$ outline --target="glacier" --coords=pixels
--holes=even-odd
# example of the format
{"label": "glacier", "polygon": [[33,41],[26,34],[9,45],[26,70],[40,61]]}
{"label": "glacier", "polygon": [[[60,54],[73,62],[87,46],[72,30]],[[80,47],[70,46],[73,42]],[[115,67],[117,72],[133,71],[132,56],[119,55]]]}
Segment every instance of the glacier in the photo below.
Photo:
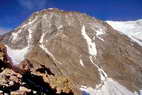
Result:
{"label": "glacier", "polygon": [[105,21],[110,25],[116,30],[123,34],[124,34],[130,38],[131,38],[132,41],[137,42],[141,47],[142,45],[142,19],[134,21]]}

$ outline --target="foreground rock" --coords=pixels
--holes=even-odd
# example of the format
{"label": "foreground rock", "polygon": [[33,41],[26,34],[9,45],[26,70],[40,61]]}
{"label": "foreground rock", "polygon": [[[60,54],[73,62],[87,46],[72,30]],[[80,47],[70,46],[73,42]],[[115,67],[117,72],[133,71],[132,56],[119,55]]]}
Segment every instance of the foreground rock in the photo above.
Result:
{"label": "foreground rock", "polygon": [[[6,60],[8,56],[4,56],[7,55],[5,51],[6,51],[6,47],[2,46],[0,46],[1,62],[0,61],[1,66],[0,79],[0,89],[1,93],[0,95],[6,94],[15,95],[51,95],[74,95],[73,89],[73,85],[68,78],[67,78],[63,76],[61,77],[60,75],[59,77],[54,75],[49,69],[44,66],[43,65],[36,69],[32,66],[32,65],[28,60],[24,60],[19,66],[16,66],[10,63],[6,63],[4,62],[9,62],[8,60],[6,61],[3,59],[6,58]],[[4,68],[2,67],[5,66]]]}
{"label": "foreground rock", "polygon": [[4,44],[0,43],[0,73],[2,70],[3,69],[7,67],[10,67],[10,69],[12,65],[10,64],[12,64],[10,59],[7,54],[7,50]]}

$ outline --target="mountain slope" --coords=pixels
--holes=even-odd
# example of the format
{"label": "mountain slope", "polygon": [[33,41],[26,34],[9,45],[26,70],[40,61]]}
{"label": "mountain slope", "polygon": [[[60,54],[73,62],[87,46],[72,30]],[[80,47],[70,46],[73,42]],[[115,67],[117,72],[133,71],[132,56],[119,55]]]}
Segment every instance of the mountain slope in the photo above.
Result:
{"label": "mountain slope", "polygon": [[53,73],[57,76],[65,76],[70,78],[73,82],[75,86],[83,91],[83,93],[89,93],[92,95],[96,94],[97,95],[135,95],[134,92],[139,91],[142,87],[142,62],[141,58],[142,54],[142,48],[137,44],[133,42],[126,36],[119,33],[110,26],[105,22],[77,12],[67,12],[56,9],[47,9],[49,10],[44,10],[35,13],[27,20],[20,26],[11,32],[3,36],[1,41],[6,45],[8,50],[8,54],[11,58],[13,63],[16,65],[21,63],[23,59],[27,59],[33,64],[35,68],[40,65],[44,65],[48,68],[50,68]]}

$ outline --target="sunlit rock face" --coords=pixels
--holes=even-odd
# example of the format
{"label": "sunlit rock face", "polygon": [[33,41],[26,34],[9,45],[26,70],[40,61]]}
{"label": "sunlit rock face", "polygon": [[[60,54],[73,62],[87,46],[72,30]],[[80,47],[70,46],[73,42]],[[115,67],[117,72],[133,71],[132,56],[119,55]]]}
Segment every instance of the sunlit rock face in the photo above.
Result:
{"label": "sunlit rock face", "polygon": [[[44,64],[46,68],[47,67],[57,76],[65,76],[70,78],[75,86],[79,89],[83,91],[84,94],[90,93],[90,95],[136,95],[133,93],[139,91],[142,87],[142,58],[141,60],[142,54],[142,47],[132,41],[126,36],[122,34],[115,30],[105,22],[77,12],[67,12],[56,9],[49,9],[47,10],[43,10],[35,13],[27,20],[20,26],[11,32],[4,35],[1,40],[9,49],[8,53],[12,60],[13,64],[20,64],[23,59],[28,59],[31,63],[37,67]],[[15,53],[12,52],[15,51]]]}

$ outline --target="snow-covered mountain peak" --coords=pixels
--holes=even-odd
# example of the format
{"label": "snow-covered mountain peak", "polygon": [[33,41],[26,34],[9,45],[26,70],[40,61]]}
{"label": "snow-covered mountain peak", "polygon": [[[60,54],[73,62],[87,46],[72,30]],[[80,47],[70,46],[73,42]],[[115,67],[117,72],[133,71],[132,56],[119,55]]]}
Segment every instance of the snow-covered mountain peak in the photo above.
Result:
{"label": "snow-covered mountain peak", "polygon": [[[97,93],[97,95],[106,95],[106,93],[109,95],[124,95],[128,92],[129,93],[125,95],[130,95],[142,88],[142,82],[141,80],[142,76],[141,71],[142,67],[141,65],[142,61],[141,59],[142,53],[142,49],[140,46],[133,42],[127,37],[119,33],[115,30],[109,25],[105,22],[98,20],[86,15],[87,14],[83,14],[76,12],[68,12],[60,10],[49,9],[47,10],[43,10],[35,13],[27,20],[20,26],[10,33],[4,35],[1,41],[7,46],[8,50],[8,55],[11,57],[12,61],[18,64],[24,59],[28,59],[30,63],[37,66],[44,65],[48,68],[50,68],[52,72],[56,75],[61,75],[69,77],[73,82],[74,86],[75,84],[78,89],[88,90],[89,87],[92,93],[93,91],[93,95]],[[131,29],[135,29],[135,24],[130,23],[127,27],[131,26]],[[124,28],[123,24],[119,25]],[[80,95],[79,93],[74,95]]]}

